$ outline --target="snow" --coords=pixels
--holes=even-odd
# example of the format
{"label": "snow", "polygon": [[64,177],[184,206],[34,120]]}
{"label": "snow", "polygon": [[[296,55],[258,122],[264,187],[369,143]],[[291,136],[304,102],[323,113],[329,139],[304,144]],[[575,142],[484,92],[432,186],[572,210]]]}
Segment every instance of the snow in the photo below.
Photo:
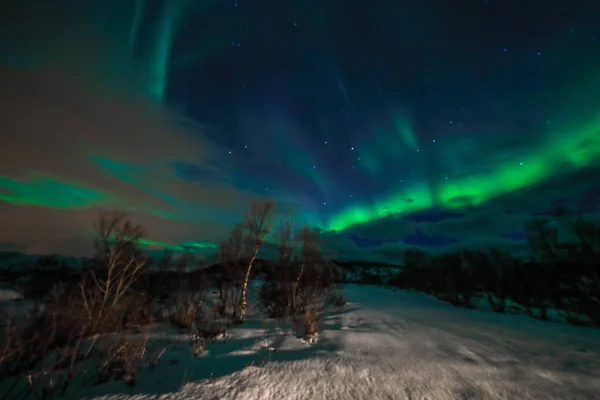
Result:
{"label": "snow", "polygon": [[373,286],[346,285],[345,290],[349,303],[341,309],[330,310],[324,315],[318,343],[310,344],[295,336],[293,328],[281,322],[261,319],[258,315],[230,331],[227,339],[208,345],[204,354],[196,358],[182,345],[171,344],[153,373],[145,372],[136,387],[127,387],[119,381],[93,387],[71,395],[75,398],[134,400],[158,399],[171,400],[214,399],[232,400],[307,399],[537,399],[600,399],[600,331],[561,324],[537,321],[524,316],[494,314],[489,312],[456,308],[423,294],[389,290]]}

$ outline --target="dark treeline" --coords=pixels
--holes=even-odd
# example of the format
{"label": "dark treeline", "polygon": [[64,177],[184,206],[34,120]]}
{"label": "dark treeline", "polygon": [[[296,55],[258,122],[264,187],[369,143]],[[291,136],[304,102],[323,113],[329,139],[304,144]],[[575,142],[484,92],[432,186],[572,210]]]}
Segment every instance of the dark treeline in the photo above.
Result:
{"label": "dark treeline", "polygon": [[389,272],[385,275],[365,270],[358,274],[358,281],[364,283],[383,284],[404,289],[421,291],[432,295],[455,306],[474,308],[474,296],[485,296],[493,310],[499,313],[521,311],[536,319],[549,320],[549,310],[554,309],[568,322],[576,325],[600,327],[600,225],[580,215],[574,215],[564,209],[558,211],[554,217],[535,219],[526,225],[527,242],[531,255],[526,259],[517,259],[499,249],[484,251],[465,250],[460,252],[432,255],[417,249],[407,251],[398,273]]}

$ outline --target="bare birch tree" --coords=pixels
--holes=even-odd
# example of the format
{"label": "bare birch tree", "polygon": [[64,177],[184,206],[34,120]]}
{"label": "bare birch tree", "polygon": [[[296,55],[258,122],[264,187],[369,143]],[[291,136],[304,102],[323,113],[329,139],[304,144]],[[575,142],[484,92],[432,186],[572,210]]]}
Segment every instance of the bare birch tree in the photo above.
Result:
{"label": "bare birch tree", "polygon": [[132,224],[123,213],[116,211],[101,215],[96,226],[98,237],[95,243],[97,254],[99,269],[90,271],[89,275],[91,282],[88,286],[83,281],[80,288],[83,304],[89,319],[90,327],[93,331],[98,330],[104,319],[115,316],[111,314],[118,305],[137,278],[142,269],[146,264],[146,259],[142,254],[139,248],[139,242],[146,234],[144,229],[139,225]]}
{"label": "bare birch tree", "polygon": [[294,226],[290,220],[284,220],[280,222],[274,238],[275,244],[279,253],[279,263],[288,267],[296,255],[298,244],[298,233],[295,229]]}
{"label": "bare birch tree", "polygon": [[318,245],[318,232],[310,229],[309,225],[305,225],[298,234],[300,266],[299,270],[294,283],[292,296],[293,304],[292,304],[295,309],[297,305],[296,302],[298,287],[306,268],[312,268],[316,262],[320,261],[321,255]]}
{"label": "bare birch tree", "polygon": [[244,279],[244,272],[241,267],[241,263],[249,258],[248,245],[245,235],[243,224],[238,224],[232,231],[229,237],[220,243],[217,249],[216,257],[221,265],[222,271],[218,284],[219,287],[220,313],[224,315],[231,312],[236,315],[239,314],[239,292],[234,292],[234,287],[241,287]]}
{"label": "bare birch tree", "polygon": [[242,284],[241,289],[241,299],[239,313],[237,317],[240,321],[245,318],[247,310],[247,289],[253,265],[263,244],[266,237],[270,232],[271,228],[271,218],[274,211],[275,205],[272,200],[266,200],[262,202],[254,199],[246,215],[245,226],[248,243],[250,247],[251,254]]}

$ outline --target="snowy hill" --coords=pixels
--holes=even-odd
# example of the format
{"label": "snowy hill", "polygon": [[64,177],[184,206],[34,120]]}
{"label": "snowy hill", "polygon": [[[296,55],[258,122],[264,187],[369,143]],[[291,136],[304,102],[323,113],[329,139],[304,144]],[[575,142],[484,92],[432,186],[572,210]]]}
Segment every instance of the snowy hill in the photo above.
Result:
{"label": "snowy hill", "polygon": [[153,373],[146,372],[138,386],[126,387],[122,382],[100,385],[72,395],[76,398],[117,399],[121,400],[166,399],[280,400],[285,399],[513,399],[600,399],[600,330],[537,321],[524,316],[502,315],[453,307],[424,294],[388,290],[372,286],[347,285],[345,289],[349,303],[342,309],[330,310],[325,316],[319,342],[313,345],[304,342],[282,326],[270,320],[252,319],[230,331],[230,337],[209,346],[202,356],[195,358],[176,344],[169,348]]}

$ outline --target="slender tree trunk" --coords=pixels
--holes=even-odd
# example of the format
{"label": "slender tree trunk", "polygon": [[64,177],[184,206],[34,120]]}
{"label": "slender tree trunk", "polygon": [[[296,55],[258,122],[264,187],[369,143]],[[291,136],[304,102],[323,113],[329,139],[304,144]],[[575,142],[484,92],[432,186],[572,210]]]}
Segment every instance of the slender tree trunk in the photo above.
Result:
{"label": "slender tree trunk", "polygon": [[304,262],[302,262],[300,270],[297,277],[293,288],[292,299],[293,312],[295,313],[297,309],[296,304],[296,299],[298,286],[304,271]]}
{"label": "slender tree trunk", "polygon": [[260,247],[256,245],[255,251],[251,259],[250,259],[241,290],[241,301],[239,313],[238,318],[241,322],[245,317],[247,309],[247,288],[253,264],[257,256]]}

